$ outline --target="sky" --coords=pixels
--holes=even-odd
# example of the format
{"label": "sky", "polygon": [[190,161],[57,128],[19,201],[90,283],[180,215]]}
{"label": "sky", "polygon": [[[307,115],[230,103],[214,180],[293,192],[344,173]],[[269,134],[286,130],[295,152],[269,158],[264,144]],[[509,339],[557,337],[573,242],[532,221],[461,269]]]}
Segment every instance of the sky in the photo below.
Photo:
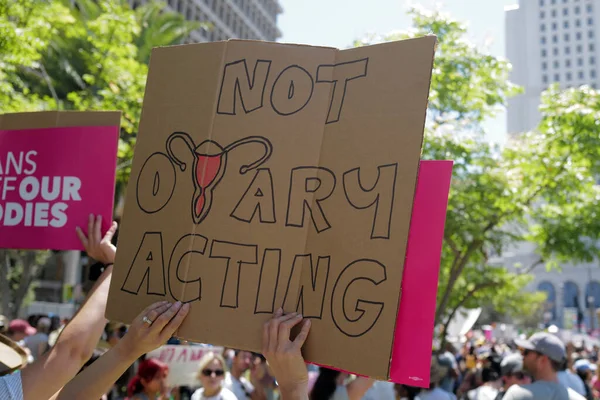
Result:
{"label": "sky", "polygon": [[[407,29],[411,27],[411,20],[405,13],[410,4],[415,4],[415,1],[403,0],[279,0],[284,12],[279,17],[278,24],[282,32],[281,42],[309,44],[346,48],[350,46],[354,40],[362,38],[370,34],[384,34],[388,32]],[[467,24],[469,37],[473,42],[485,48],[494,56],[505,57],[504,24],[504,6],[517,4],[519,0],[447,0],[443,1],[419,0],[419,4],[426,7],[439,7],[457,19]],[[499,143],[504,143],[506,128],[506,116],[503,111],[495,118],[485,122],[484,126],[489,140]]]}

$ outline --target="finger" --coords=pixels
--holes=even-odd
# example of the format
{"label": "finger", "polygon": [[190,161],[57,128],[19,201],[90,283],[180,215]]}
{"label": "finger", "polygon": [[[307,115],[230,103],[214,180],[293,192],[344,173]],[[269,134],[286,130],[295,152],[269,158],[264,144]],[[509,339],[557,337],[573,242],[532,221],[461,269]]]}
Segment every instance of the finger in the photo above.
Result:
{"label": "finger", "polygon": [[140,320],[145,316],[151,311],[162,306],[166,304],[171,304],[167,301],[159,301],[161,302],[156,302],[151,304],[144,309],[138,316],[137,318]]}
{"label": "finger", "polygon": [[263,354],[267,353],[269,348],[269,334],[270,320],[263,324],[262,350]]}
{"label": "finger", "polygon": [[101,227],[102,223],[102,216],[100,215],[99,214],[96,218],[94,229],[94,237],[95,241],[93,242],[97,243],[100,242],[100,241],[102,237],[101,231],[102,231]]}
{"label": "finger", "polygon": [[166,311],[165,311],[156,318],[152,325],[161,331],[169,322],[176,314],[182,306],[182,303],[179,301],[171,305]]}
{"label": "finger", "polygon": [[116,221],[113,221],[110,228],[109,229],[104,236],[104,239],[108,241],[109,242],[111,242],[114,235],[117,229],[118,225]]}
{"label": "finger", "polygon": [[294,340],[293,343],[296,348],[299,349],[303,346],[306,340],[310,330],[311,325],[311,321],[310,319],[306,319],[303,324],[301,330]]}
{"label": "finger", "polygon": [[188,313],[190,309],[190,305],[187,303],[180,307],[176,314],[164,328],[161,333],[161,342],[166,342],[175,332],[180,326],[184,320]]}
{"label": "finger", "polygon": [[297,314],[292,317],[280,323],[279,327],[278,340],[278,345],[280,346],[288,342],[290,339],[291,328],[297,324],[302,320],[302,316],[299,314]]}
{"label": "finger", "polygon": [[88,243],[89,243],[87,238],[79,226],[76,227],[76,232],[79,239],[82,243],[85,249],[86,247],[87,249]]}
{"label": "finger", "polygon": [[145,315],[148,319],[154,323],[155,320],[166,311],[171,307],[171,303],[166,302],[165,303],[155,308],[148,311]]}
{"label": "finger", "polygon": [[90,214],[88,220],[88,228],[87,233],[88,241],[93,245],[95,242],[92,240],[93,238],[94,217],[93,214]]}

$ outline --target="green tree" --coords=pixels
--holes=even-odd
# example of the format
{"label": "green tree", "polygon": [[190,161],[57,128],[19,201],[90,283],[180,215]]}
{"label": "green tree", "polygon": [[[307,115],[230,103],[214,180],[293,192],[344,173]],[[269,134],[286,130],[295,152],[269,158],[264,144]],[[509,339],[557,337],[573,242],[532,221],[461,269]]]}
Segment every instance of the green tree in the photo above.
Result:
{"label": "green tree", "polygon": [[[543,100],[543,121],[536,131],[513,137],[504,150],[485,142],[481,122],[492,116],[519,89],[509,82],[510,64],[486,53],[467,41],[465,26],[440,12],[413,8],[409,12],[413,19],[413,29],[409,32],[387,36],[382,40],[393,40],[435,34],[439,40],[433,74],[423,155],[424,159],[450,159],[455,161],[452,186],[449,200],[437,302],[436,323],[446,326],[459,307],[488,306],[510,314],[524,316],[538,313],[544,294],[523,291],[532,278],[529,272],[544,263],[549,269],[564,261],[590,261],[599,255],[596,243],[600,233],[600,223],[595,216],[600,197],[595,182],[598,171],[600,145],[597,130],[599,94],[589,88],[573,89],[561,92],[556,88],[549,89]],[[492,256],[525,241],[536,244],[538,259],[514,272],[492,263]]]}

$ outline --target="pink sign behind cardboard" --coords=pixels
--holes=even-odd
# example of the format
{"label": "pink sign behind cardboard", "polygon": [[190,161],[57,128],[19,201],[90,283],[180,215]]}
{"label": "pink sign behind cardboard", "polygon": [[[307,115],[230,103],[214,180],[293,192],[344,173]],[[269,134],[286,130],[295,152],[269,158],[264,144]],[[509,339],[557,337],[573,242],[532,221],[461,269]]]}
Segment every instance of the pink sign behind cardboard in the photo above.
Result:
{"label": "pink sign behind cardboard", "polygon": [[112,220],[117,151],[119,132],[119,126],[96,126],[92,127],[59,127],[39,129],[0,130],[0,248],[29,249],[83,250],[74,227],[79,226],[86,232],[89,214],[100,214],[103,218],[103,231],[107,230]]}
{"label": "pink sign behind cardboard", "polygon": [[[407,248],[400,305],[398,312],[390,370],[390,381],[417,387],[428,387],[429,383],[435,313],[439,271],[448,197],[452,173],[453,161],[421,161],[416,189]],[[324,366],[331,369],[336,369],[329,366]]]}
{"label": "pink sign behind cardboard", "polygon": [[439,272],[448,197],[452,173],[453,161],[421,161],[412,215],[402,283],[402,294],[397,318],[390,374],[391,381],[412,386],[429,387],[431,356]]}

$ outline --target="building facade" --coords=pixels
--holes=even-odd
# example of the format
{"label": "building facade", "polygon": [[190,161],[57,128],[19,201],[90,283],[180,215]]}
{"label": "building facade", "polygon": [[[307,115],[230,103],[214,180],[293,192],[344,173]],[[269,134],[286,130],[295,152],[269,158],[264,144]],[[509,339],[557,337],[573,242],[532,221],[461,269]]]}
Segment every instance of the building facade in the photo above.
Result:
{"label": "building facade", "polygon": [[[187,42],[202,42],[226,40],[231,38],[261,40],[266,41],[275,41],[282,36],[277,24],[278,15],[283,11],[277,0],[166,0],[169,9],[183,15],[187,20],[208,23],[212,26],[208,29],[200,29],[193,32]],[[129,0],[132,6],[145,3],[149,0]]]}
{"label": "building facade", "polygon": [[513,67],[511,80],[524,88],[524,93],[509,100],[507,112],[507,126],[509,134],[516,134],[534,129],[540,121],[540,95],[550,84],[557,83],[563,88],[576,87],[585,84],[600,88],[599,54],[600,30],[600,0],[520,0],[518,5],[507,7],[505,11],[506,45],[506,55]]}
{"label": "building facade", "polygon": [[[513,67],[510,80],[524,88],[524,93],[509,100],[507,110],[507,132],[513,135],[535,129],[542,117],[539,111],[541,93],[550,85],[556,83],[563,89],[585,85],[600,88],[599,52],[600,38],[600,0],[519,0],[519,4],[505,8],[506,40],[506,55]],[[554,323],[560,327],[571,328],[577,325],[578,320],[583,322],[587,328],[598,329],[599,325],[595,310],[600,308],[600,262],[579,265],[562,265],[560,270],[547,271],[542,264],[534,270],[535,278],[529,289],[544,291],[548,294],[545,319],[547,323]],[[523,243],[503,254],[501,263],[510,268],[515,265],[529,266],[536,261],[535,249],[531,244]]]}

